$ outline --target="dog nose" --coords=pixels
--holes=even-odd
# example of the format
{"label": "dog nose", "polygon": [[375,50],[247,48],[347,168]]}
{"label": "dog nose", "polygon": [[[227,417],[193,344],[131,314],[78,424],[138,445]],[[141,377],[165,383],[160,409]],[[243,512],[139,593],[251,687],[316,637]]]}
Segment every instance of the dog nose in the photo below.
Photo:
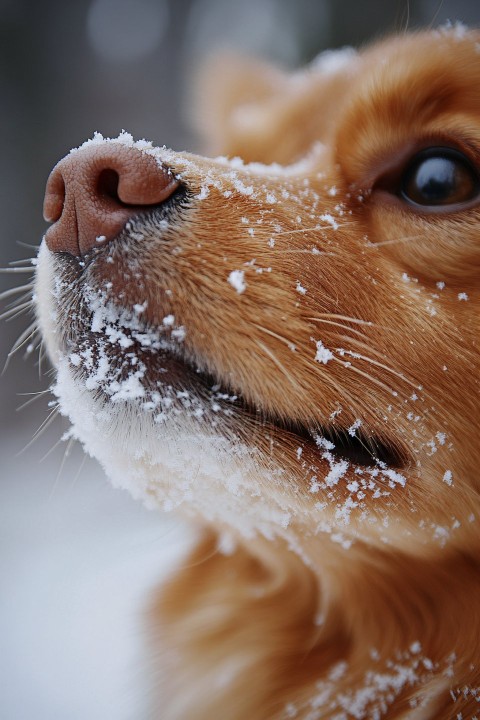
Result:
{"label": "dog nose", "polygon": [[135,148],[115,143],[88,145],[68,155],[55,166],[47,181],[44,203],[44,219],[52,224],[45,234],[46,244],[51,251],[69,253],[76,256],[84,255],[93,248],[116,237],[132,217],[163,202],[172,195],[179,183],[168,169],[159,164],[155,158]]}

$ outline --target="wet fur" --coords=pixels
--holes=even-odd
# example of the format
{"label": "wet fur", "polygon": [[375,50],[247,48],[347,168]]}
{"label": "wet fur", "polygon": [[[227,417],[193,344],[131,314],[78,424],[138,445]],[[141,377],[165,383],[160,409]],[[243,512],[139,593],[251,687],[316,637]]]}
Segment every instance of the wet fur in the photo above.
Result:
{"label": "wet fur", "polygon": [[[177,502],[193,519],[199,535],[198,546],[153,600],[149,618],[152,647],[152,709],[148,717],[165,720],[226,718],[233,720],[368,718],[439,720],[480,717],[480,564],[478,438],[480,207],[454,212],[420,213],[406,207],[378,182],[422,146],[441,143],[467,147],[480,166],[480,36],[441,31],[386,40],[329,74],[318,64],[293,75],[232,59],[211,70],[200,95],[209,99],[198,111],[212,154],[239,155],[249,166],[164,150],[163,158],[189,190],[182,211],[158,243],[155,220],[145,230],[153,240],[134,252],[144,285],[134,282],[128,238],[121,238],[109,265],[100,254],[88,271],[92,284],[107,276],[126,308],[147,300],[146,321],[153,327],[170,311],[186,329],[183,357],[244,399],[243,407],[224,417],[212,432],[209,413],[201,430],[226,439],[219,471],[209,482],[209,463],[199,459],[198,481],[190,482],[191,500]],[[326,481],[337,460],[293,432],[299,425],[335,433],[352,427],[358,418],[364,443],[382,441],[402,463],[392,476],[383,466],[361,498],[352,484],[362,478],[351,462],[338,484]],[[177,464],[152,472],[137,494],[159,503],[182,478],[182,456],[191,475],[192,459],[179,440]],[[111,444],[118,442],[118,468],[99,446],[96,453],[112,477],[120,473],[122,442],[111,433]],[[54,361],[61,365],[46,308],[38,311]],[[236,494],[227,480],[243,462],[234,447],[246,446],[245,471]],[[52,259],[44,259],[39,271],[40,306],[51,279]],[[226,280],[233,269],[243,269],[247,288],[240,294]],[[137,422],[127,406],[118,417],[118,431]],[[335,355],[325,363],[314,360],[318,341]],[[139,430],[134,440],[148,454],[153,452]],[[292,166],[286,171],[262,165],[274,162]],[[167,285],[175,291],[168,297],[160,291]],[[74,403],[64,411],[75,420]]]}

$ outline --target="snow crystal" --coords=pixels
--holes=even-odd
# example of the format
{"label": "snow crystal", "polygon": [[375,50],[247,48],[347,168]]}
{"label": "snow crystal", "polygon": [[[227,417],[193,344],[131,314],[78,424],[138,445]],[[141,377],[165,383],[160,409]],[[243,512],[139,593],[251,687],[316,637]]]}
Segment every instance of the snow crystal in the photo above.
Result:
{"label": "snow crystal", "polygon": [[461,301],[466,301],[469,299],[467,293],[463,292],[459,293],[458,294],[458,300]]}
{"label": "snow crystal", "polygon": [[303,295],[304,295],[307,293],[307,289],[303,287],[299,281],[297,281],[296,286],[296,291]]}
{"label": "snow crystal", "polygon": [[172,338],[179,342],[181,342],[185,339],[186,335],[186,331],[184,327],[183,326],[179,326],[179,327],[172,330],[171,335]]}
{"label": "snow crystal", "polygon": [[247,284],[244,278],[244,270],[233,270],[228,277],[228,281],[236,291],[240,294],[244,292],[247,288]]}
{"label": "snow crystal", "polygon": [[139,315],[143,313],[146,309],[148,304],[146,300],[144,303],[140,304],[138,303],[133,305],[133,309],[136,314]]}
{"label": "snow crystal", "polygon": [[236,179],[233,183],[235,190],[239,193],[246,196],[250,196],[254,197],[254,189],[252,185],[245,185],[243,181]]}
{"label": "snow crystal", "polygon": [[447,20],[443,25],[439,27],[436,33],[441,35],[453,37],[454,39],[459,41],[464,39],[468,33],[468,26],[462,22],[458,20],[454,22]]}
{"label": "snow crystal", "polygon": [[112,402],[116,402],[138,398],[143,398],[145,395],[145,389],[141,381],[144,373],[140,371],[139,373],[132,374],[124,380],[120,382],[111,382],[110,389],[114,391],[110,398]]}
{"label": "snow crystal", "polygon": [[401,485],[399,486],[405,487],[406,483],[406,478],[402,475],[393,469],[384,467],[382,470],[382,474],[388,478],[391,482],[390,487],[392,487],[396,484]]}
{"label": "snow crystal", "polygon": [[332,487],[338,484],[339,480],[343,477],[348,469],[349,465],[348,461],[344,460],[340,460],[340,461],[332,463],[330,470],[328,474],[325,479],[325,483],[327,487]]}
{"label": "snow crystal", "polygon": [[332,451],[335,447],[334,443],[319,435],[315,435],[314,438],[315,442],[318,447],[323,449],[327,451]]}
{"label": "snow crystal", "polygon": [[340,544],[343,549],[348,550],[352,546],[353,542],[351,539],[346,538],[343,533],[337,532],[339,533],[332,533],[330,536],[331,541],[335,543]]}
{"label": "snow crystal", "polygon": [[439,541],[442,546],[445,544],[449,536],[450,532],[448,528],[443,526],[437,525],[433,525],[434,533],[434,538]]}
{"label": "snow crystal", "polygon": [[453,481],[453,475],[451,470],[447,470],[444,474],[442,479],[447,485],[451,486]]}
{"label": "snow crystal", "polygon": [[197,200],[203,200],[205,199],[209,196],[210,192],[207,183],[204,183],[201,188],[200,192],[195,196]]}
{"label": "snow crystal", "polygon": [[314,359],[318,362],[323,364],[327,364],[330,360],[334,358],[333,353],[323,345],[322,341],[316,341],[316,354]]}
{"label": "snow crystal", "polygon": [[356,434],[356,430],[360,427],[362,423],[361,419],[357,419],[352,425],[352,426],[348,428],[348,434],[354,438]]}
{"label": "snow crystal", "polygon": [[335,219],[334,218],[330,213],[325,213],[321,215],[320,216],[320,220],[321,220],[332,226],[333,230],[337,230],[339,226]]}

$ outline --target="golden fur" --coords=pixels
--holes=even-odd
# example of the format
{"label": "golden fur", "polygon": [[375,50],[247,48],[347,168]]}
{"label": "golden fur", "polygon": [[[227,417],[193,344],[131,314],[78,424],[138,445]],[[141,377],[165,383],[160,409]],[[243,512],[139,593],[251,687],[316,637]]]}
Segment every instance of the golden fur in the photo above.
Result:
{"label": "golden fur", "polygon": [[[190,503],[201,537],[195,551],[157,595],[149,613],[155,686],[150,717],[165,720],[305,720],[365,718],[444,720],[480,717],[479,345],[480,339],[480,208],[478,200],[457,208],[416,209],[392,192],[392,180],[415,154],[427,146],[453,147],[466,154],[479,173],[480,154],[480,35],[456,29],[388,39],[327,72],[321,61],[294,75],[231,58],[211,66],[201,87],[198,113],[211,153],[241,157],[244,163],[167,152],[164,160],[199,201],[157,246],[137,255],[144,286],[128,281],[130,255],[108,266],[100,256],[93,272],[109,279],[126,308],[147,300],[147,322],[155,327],[169,311],[186,327],[185,351],[197,366],[244,399],[246,409],[236,416],[235,434],[260,457],[245,489],[234,494],[232,514],[221,515],[227,488],[200,486]],[[299,427],[360,435],[360,442],[382,445],[393,464],[340,464],[324,441],[310,442],[296,432]],[[244,286],[236,289],[225,278],[231,270],[241,269]],[[253,518],[246,534],[231,518]],[[258,498],[273,511],[268,525]],[[167,280],[173,291],[167,298],[159,292]]]}

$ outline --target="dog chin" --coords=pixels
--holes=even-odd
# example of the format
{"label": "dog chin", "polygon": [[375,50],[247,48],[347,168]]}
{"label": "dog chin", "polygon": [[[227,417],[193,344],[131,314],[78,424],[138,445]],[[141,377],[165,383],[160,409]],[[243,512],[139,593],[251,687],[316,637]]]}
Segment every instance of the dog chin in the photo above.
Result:
{"label": "dog chin", "polygon": [[[207,419],[190,417],[180,411],[158,421],[152,412],[145,411],[137,400],[121,400],[113,402],[103,394],[87,389],[83,378],[64,356],[57,365],[57,381],[53,388],[61,414],[67,416],[72,426],[68,436],[80,441],[88,453],[99,461],[114,485],[128,490],[135,498],[140,499],[149,507],[169,511],[179,508],[188,515],[236,529],[243,537],[251,537],[258,532],[268,537],[288,526],[290,515],[286,498],[272,507],[272,495],[263,496],[261,490],[273,482],[275,471],[264,469],[258,451],[242,442],[234,433],[219,433]],[[248,516],[244,513],[246,496],[249,509]]]}
{"label": "dog chin", "polygon": [[[56,367],[56,381],[52,389],[57,400],[59,413],[68,418],[72,426],[65,436],[80,441],[87,453],[99,461],[113,484],[126,490],[149,507],[169,511],[179,508],[187,515],[231,528],[246,538],[260,533],[270,538],[288,528],[291,514],[286,481],[284,491],[274,496],[261,490],[279,484],[283,471],[271,461],[267,463],[261,448],[246,443],[240,433],[231,398],[216,387],[186,390],[187,383],[195,380],[195,372],[168,355],[175,351],[171,341],[142,327],[135,315],[113,306],[96,304],[96,323],[99,315],[116,319],[116,338],[107,347],[118,346],[108,359],[105,353],[105,332],[95,344],[89,335],[82,345],[82,338],[66,339],[65,319],[59,317],[59,297],[62,293],[58,267],[51,253],[42,245],[39,254],[36,277],[37,313],[49,356]],[[156,341],[165,345],[159,350],[165,352],[162,364],[166,365],[166,382],[153,386],[149,381],[148,346]],[[125,358],[131,341],[136,345],[136,364],[127,370]],[[248,497],[248,515],[244,512]]]}

